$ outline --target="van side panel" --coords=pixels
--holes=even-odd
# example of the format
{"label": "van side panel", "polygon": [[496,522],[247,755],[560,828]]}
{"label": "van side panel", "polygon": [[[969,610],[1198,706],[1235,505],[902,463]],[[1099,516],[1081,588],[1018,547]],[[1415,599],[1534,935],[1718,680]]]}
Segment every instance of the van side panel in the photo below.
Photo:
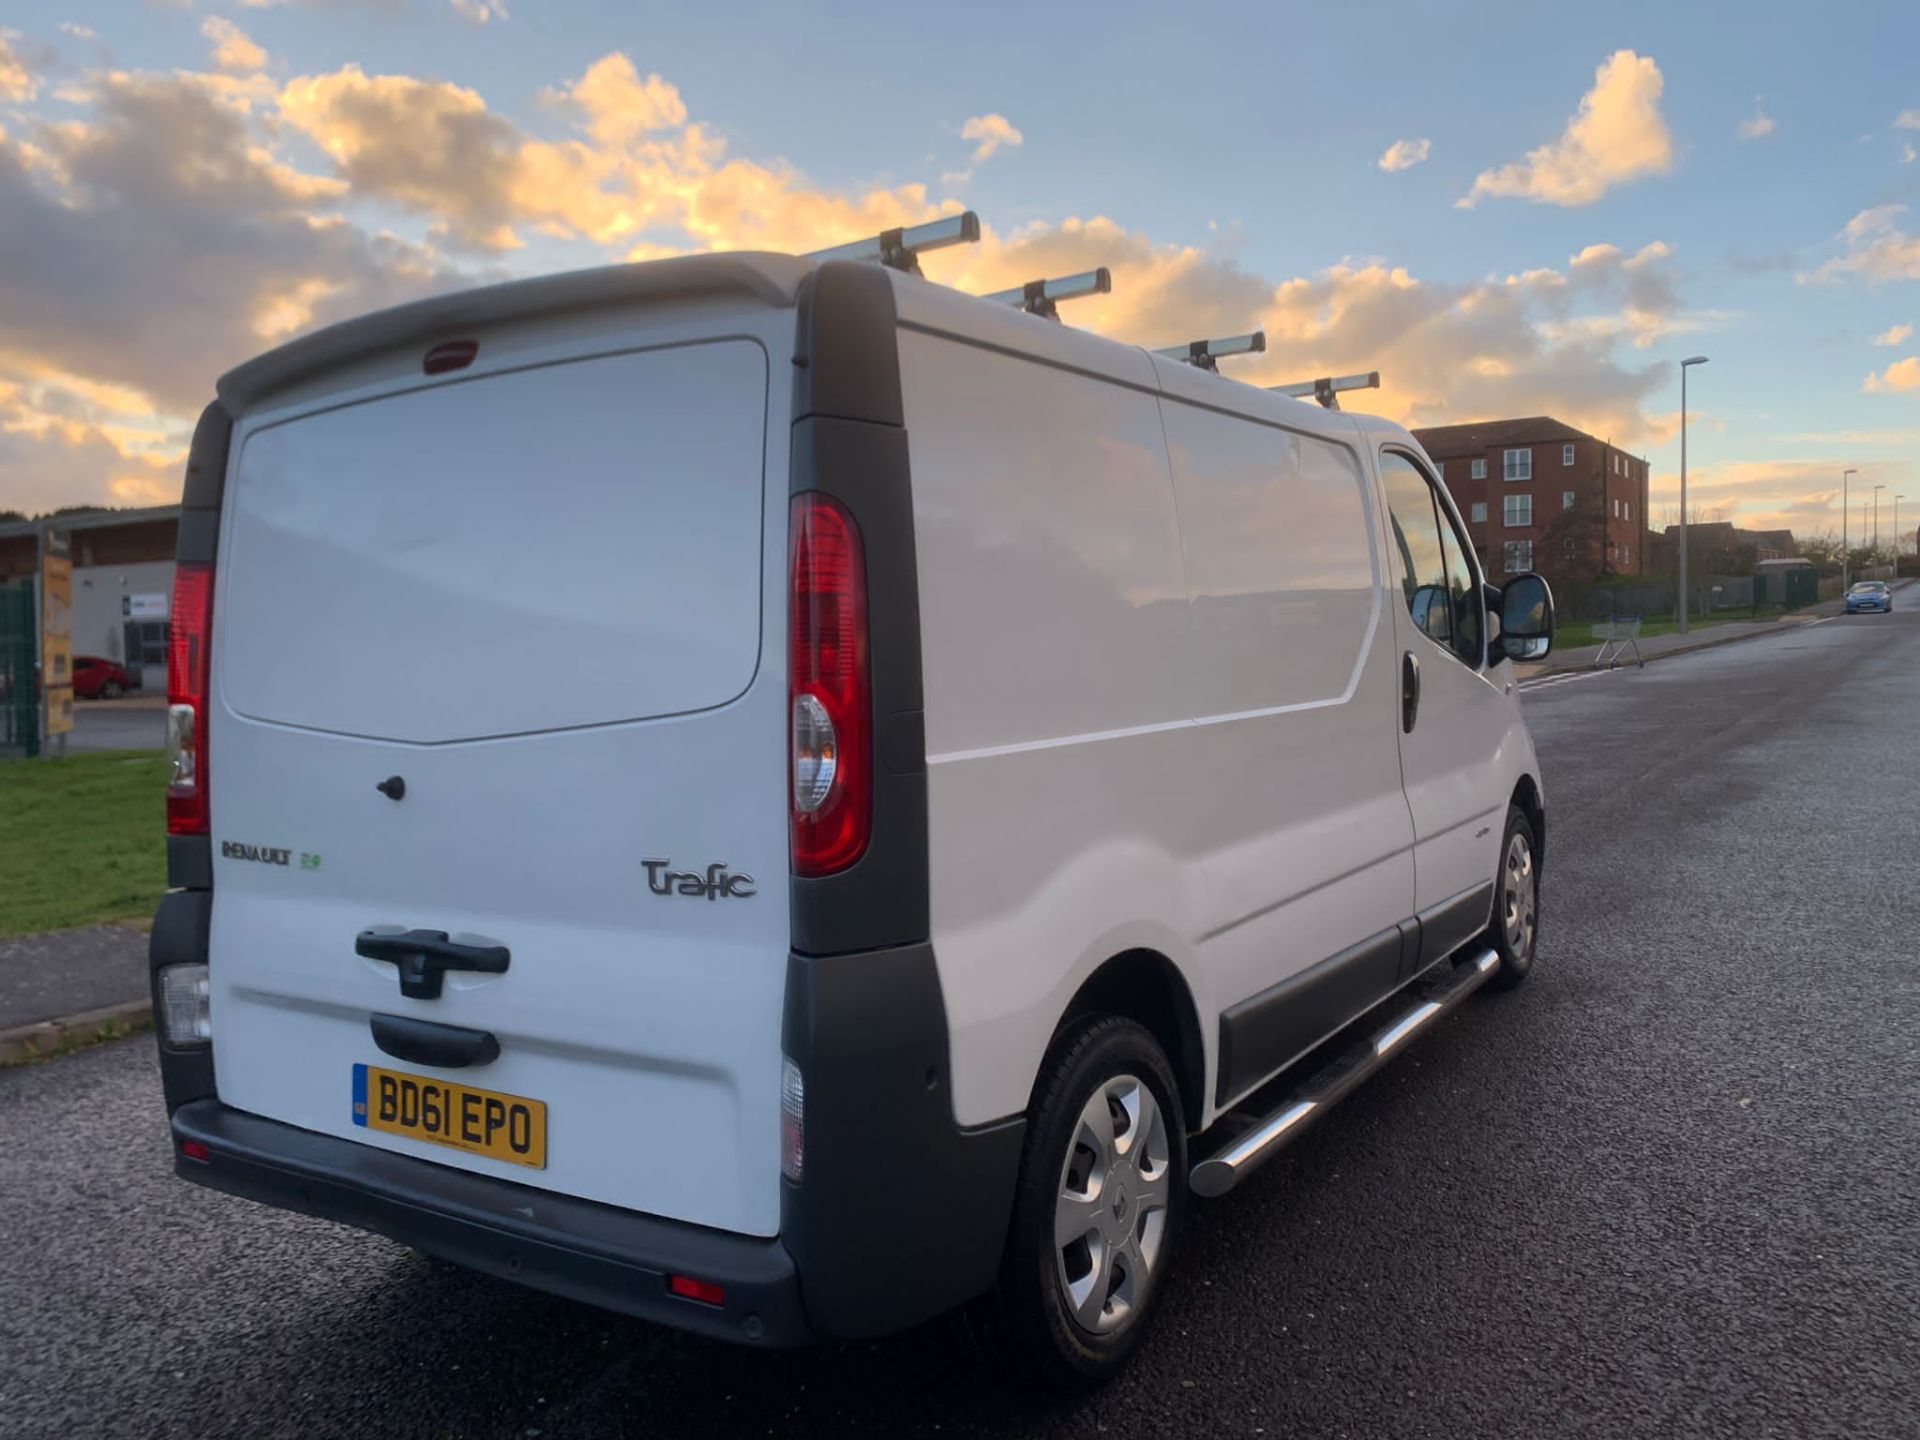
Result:
{"label": "van side panel", "polygon": [[1024,1110],[1041,1053],[1071,993],[1104,958],[1131,947],[1153,947],[1189,970],[1186,938],[1202,913],[1197,826],[1180,766],[1187,618],[1176,515],[1154,393],[907,328],[899,345],[915,492],[926,691],[932,932],[951,1028],[956,1118],[974,1125]]}
{"label": "van side panel", "polygon": [[1412,830],[1398,764],[1396,678],[1391,618],[1385,614],[1371,481],[1347,421],[1331,434],[1314,434],[1169,399],[1162,405],[1182,525],[1191,613],[1191,705],[1198,721],[1184,772],[1193,803],[1209,818],[1202,956],[1223,1011],[1345,951],[1319,988],[1331,1021],[1298,1034],[1288,1003],[1247,1013],[1221,1066],[1220,1099],[1226,1100],[1375,1002],[1399,978],[1398,924],[1413,914]]}

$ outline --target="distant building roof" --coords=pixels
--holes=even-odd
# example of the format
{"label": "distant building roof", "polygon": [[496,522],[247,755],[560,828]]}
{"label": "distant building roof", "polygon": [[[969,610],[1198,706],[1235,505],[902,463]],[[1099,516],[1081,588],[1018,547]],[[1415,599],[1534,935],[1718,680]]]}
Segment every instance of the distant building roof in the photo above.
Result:
{"label": "distant building roof", "polygon": [[66,531],[144,524],[159,521],[177,520],[181,512],[179,504],[130,509],[88,511],[0,524],[0,538],[33,534],[45,528]]}
{"label": "distant building roof", "polygon": [[1460,424],[1412,429],[1412,433],[1431,457],[1442,459],[1482,453],[1491,448],[1514,444],[1592,440],[1598,438],[1547,415],[1512,419],[1479,421]]}

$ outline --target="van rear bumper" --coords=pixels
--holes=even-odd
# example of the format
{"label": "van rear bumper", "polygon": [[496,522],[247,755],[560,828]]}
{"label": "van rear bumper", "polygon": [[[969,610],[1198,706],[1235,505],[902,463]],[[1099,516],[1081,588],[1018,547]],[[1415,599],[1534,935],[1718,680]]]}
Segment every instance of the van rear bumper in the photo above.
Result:
{"label": "van rear bumper", "polygon": [[[764,1347],[796,1346],[814,1337],[803,1310],[796,1264],[780,1240],[729,1234],[526,1187],[267,1120],[205,1097],[182,1105],[172,1113],[176,1173],[182,1178],[216,1190],[375,1232],[475,1270],[607,1309],[719,1338]],[[677,1297],[668,1291],[669,1275],[684,1275],[724,1286],[725,1304],[713,1306]],[[179,1146],[197,1141],[211,1156],[205,1163],[185,1157]]]}

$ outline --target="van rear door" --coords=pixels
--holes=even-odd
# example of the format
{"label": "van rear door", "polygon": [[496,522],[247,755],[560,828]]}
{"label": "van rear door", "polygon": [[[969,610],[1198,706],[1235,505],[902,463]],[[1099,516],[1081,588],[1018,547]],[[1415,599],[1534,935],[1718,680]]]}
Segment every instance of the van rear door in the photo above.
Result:
{"label": "van rear door", "polygon": [[[226,1104],[316,1131],[635,1210],[756,1235],[778,1231],[780,1025],[787,946],[784,685],[781,621],[789,386],[769,384],[773,357],[791,353],[793,310],[743,295],[663,308],[614,304],[556,319],[535,312],[471,330],[479,358],[457,374],[424,378],[418,348],[361,358],[243,409],[236,426],[216,574],[208,783],[216,871],[211,936],[215,1066]],[[422,1046],[420,1021],[493,1036],[498,1058],[462,1067]],[[398,1103],[437,1106],[444,1144],[382,1126]],[[515,1115],[510,1146],[487,1120]],[[366,931],[448,937],[398,943]]]}

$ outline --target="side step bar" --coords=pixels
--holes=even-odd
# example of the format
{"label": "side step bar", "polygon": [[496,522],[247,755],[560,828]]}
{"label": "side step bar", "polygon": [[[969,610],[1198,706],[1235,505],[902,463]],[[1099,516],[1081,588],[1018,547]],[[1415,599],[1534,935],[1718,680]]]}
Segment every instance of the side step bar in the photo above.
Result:
{"label": "side step bar", "polygon": [[1286,1093],[1278,1105],[1216,1153],[1194,1164],[1188,1180],[1193,1193],[1210,1198],[1225,1194],[1262,1163],[1281,1150],[1319,1117],[1375,1072],[1414,1037],[1467,998],[1491,977],[1500,964],[1496,951],[1488,949],[1449,969],[1438,982],[1416,987],[1402,998],[1407,1004],[1367,1041],[1353,1046]]}

